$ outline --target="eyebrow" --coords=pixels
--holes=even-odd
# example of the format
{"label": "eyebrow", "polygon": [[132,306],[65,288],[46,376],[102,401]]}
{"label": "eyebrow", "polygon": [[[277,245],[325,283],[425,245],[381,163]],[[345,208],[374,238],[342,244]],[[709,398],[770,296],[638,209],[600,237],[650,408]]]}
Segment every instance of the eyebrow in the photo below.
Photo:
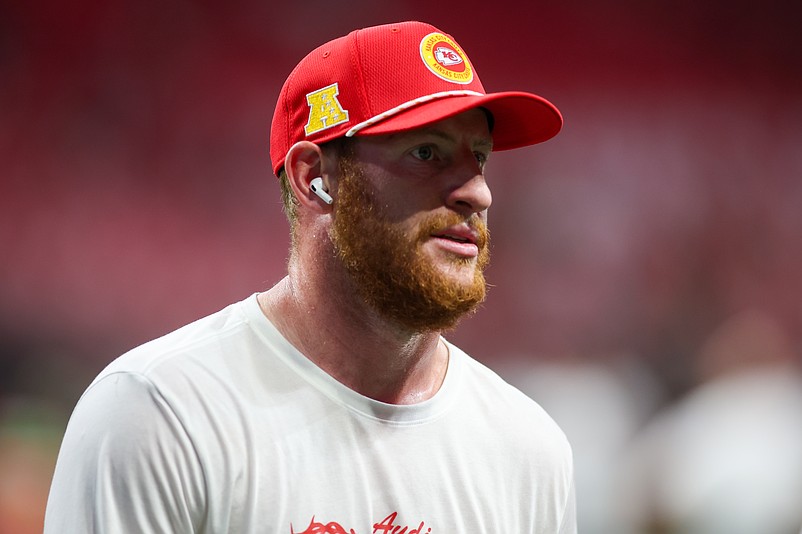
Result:
{"label": "eyebrow", "polygon": [[[447,142],[455,143],[456,142],[454,137],[445,131],[432,127],[424,127],[420,129],[412,131],[402,132],[398,134],[392,134],[393,136],[406,134],[411,138],[430,136],[434,136]],[[493,145],[492,136],[488,136],[487,138],[478,138],[475,142],[474,146],[492,151]]]}

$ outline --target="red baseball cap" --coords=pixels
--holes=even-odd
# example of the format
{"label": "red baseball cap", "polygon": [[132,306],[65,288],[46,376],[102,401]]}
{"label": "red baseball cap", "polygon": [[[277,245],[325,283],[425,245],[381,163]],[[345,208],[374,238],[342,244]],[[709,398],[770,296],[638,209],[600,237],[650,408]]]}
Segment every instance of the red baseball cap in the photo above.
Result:
{"label": "red baseball cap", "polygon": [[563,121],[559,110],[545,98],[526,92],[503,92],[487,94],[467,55],[451,36],[428,24],[411,21],[359,29],[322,45],[311,52],[292,71],[280,92],[272,123],[270,152],[274,172],[278,175],[290,146],[303,139],[320,144],[344,136],[389,134],[416,128],[436,122],[476,107],[483,107],[493,115],[493,150],[508,150],[547,141],[560,131]]}

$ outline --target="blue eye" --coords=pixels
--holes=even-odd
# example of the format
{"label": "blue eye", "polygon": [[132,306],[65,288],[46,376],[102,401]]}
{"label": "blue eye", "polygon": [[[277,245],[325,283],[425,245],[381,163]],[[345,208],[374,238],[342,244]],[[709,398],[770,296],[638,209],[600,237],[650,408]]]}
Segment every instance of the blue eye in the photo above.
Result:
{"label": "blue eye", "polygon": [[423,161],[428,161],[432,160],[434,156],[434,152],[433,148],[429,145],[424,145],[413,149],[412,153],[413,156]]}

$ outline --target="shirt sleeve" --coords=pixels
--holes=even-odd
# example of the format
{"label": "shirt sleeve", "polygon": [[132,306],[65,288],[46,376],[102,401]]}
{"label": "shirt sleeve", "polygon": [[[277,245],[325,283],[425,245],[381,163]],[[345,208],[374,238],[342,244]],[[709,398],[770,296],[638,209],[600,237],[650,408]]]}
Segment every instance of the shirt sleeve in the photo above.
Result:
{"label": "shirt sleeve", "polygon": [[564,510],[562,520],[560,525],[559,534],[577,534],[577,522],[576,499],[575,482],[572,477],[568,496]]}
{"label": "shirt sleeve", "polygon": [[99,379],[84,393],[69,421],[58,457],[45,515],[45,534],[128,532],[147,533],[190,533],[198,530],[203,521],[205,506],[204,477],[200,462],[190,439],[180,421],[154,385],[144,376],[128,372],[109,374]]}

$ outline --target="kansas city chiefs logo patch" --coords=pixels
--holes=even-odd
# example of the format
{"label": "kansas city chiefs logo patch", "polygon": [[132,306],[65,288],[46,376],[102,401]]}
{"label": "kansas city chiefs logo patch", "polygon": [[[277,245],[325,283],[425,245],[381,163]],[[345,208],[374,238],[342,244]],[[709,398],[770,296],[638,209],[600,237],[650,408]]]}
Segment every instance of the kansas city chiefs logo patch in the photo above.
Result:
{"label": "kansas city chiefs logo patch", "polygon": [[420,45],[420,55],[427,68],[435,75],[444,80],[458,84],[468,84],[472,82],[474,77],[473,70],[464,52],[454,40],[438,31],[429,34],[422,39]]}

